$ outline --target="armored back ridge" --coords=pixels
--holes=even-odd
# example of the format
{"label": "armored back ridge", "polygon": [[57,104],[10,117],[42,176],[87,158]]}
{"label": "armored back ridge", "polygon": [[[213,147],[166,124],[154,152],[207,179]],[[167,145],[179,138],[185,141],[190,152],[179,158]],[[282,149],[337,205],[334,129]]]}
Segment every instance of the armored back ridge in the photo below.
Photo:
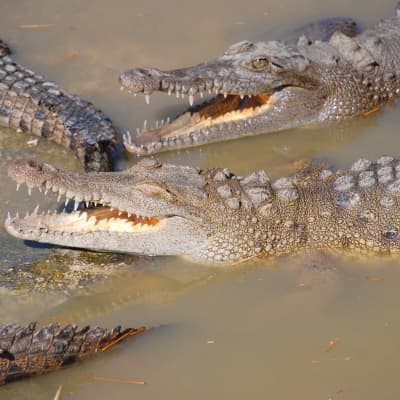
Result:
{"label": "armored back ridge", "polygon": [[10,49],[4,42],[0,41],[0,125],[47,138],[73,150],[81,161],[87,171],[96,170],[110,170],[112,165],[112,156],[119,141],[117,132],[108,118],[90,103],[75,96],[60,88],[54,83],[14,62],[10,56]]}
{"label": "armored back ridge", "polygon": [[24,327],[14,324],[0,325],[0,385],[15,380],[50,372],[108,349],[128,337],[137,335],[145,331],[145,328],[134,329],[130,328],[123,330],[118,326],[111,330],[98,327],[91,328],[87,326],[80,329],[75,325],[67,325],[62,327],[58,324],[52,324],[38,329],[35,322]]}

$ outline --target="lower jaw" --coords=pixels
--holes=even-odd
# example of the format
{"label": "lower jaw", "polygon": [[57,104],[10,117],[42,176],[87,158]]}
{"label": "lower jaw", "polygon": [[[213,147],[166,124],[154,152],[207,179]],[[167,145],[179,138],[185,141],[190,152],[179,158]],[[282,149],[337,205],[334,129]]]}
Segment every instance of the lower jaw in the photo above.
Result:
{"label": "lower jaw", "polygon": [[[199,146],[204,144],[237,138],[244,136],[255,134],[255,119],[269,110],[274,105],[274,96],[271,96],[266,103],[254,109],[246,109],[243,111],[233,111],[213,119],[200,119],[199,114],[189,116],[185,114],[169,124],[168,126],[147,131],[139,132],[136,140],[131,137],[127,137],[125,141],[126,149],[130,152],[138,154],[150,154],[175,149]],[[181,120],[186,118],[197,119],[199,120],[192,123]]]}

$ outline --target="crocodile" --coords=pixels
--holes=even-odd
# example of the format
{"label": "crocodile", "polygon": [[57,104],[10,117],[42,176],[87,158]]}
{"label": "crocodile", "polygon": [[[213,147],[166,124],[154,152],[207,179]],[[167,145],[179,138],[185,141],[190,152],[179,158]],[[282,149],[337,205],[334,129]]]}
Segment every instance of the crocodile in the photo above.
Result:
{"label": "crocodile", "polygon": [[[129,152],[142,155],[189,147],[265,133],[280,131],[298,127],[322,127],[347,121],[372,114],[388,103],[393,103],[400,95],[400,9],[398,5],[395,15],[356,35],[351,34],[356,32],[334,32],[327,41],[316,40],[311,36],[303,35],[296,41],[276,41],[260,42],[242,41],[231,46],[220,56],[211,61],[186,68],[165,71],[155,68],[133,68],[120,74],[121,87],[134,94],[143,93],[148,103],[153,92],[163,92],[181,97],[188,96],[189,108],[172,120],[163,121],[150,128],[146,125],[134,135],[126,134],[123,142]],[[216,96],[194,106],[195,95],[201,97],[208,92]]]}
{"label": "crocodile", "polygon": [[17,324],[8,324],[0,325],[0,385],[24,378],[47,373],[107,350],[127,338],[143,333],[147,329],[143,327],[122,329],[118,326],[110,330],[99,327],[93,327],[87,326],[79,328],[75,325],[62,326],[56,322],[40,328],[33,322],[24,327]]}
{"label": "crocodile", "polygon": [[44,137],[73,150],[87,171],[107,171],[112,169],[113,161],[120,151],[120,136],[118,131],[107,116],[89,102],[69,93],[53,82],[13,61],[10,55],[11,51],[8,45],[0,39],[0,126],[10,128]]}
{"label": "crocodile", "polygon": [[75,211],[48,213],[35,211],[23,217],[8,215],[5,227],[10,234],[21,239],[85,249],[146,255],[169,255],[182,256],[194,262],[206,264],[230,264],[242,262],[257,257],[291,254],[304,250],[324,249],[351,250],[361,253],[394,253],[400,251],[400,161],[390,156],[382,156],[374,162],[360,158],[347,170],[336,171],[316,165],[306,166],[290,176],[271,181],[264,169],[245,176],[237,176],[226,168],[197,169],[193,167],[163,164],[154,159],[145,158],[129,169],[121,172],[73,173],[64,171],[49,164],[31,160],[17,159],[10,165],[8,174],[18,185],[26,184],[29,192],[36,187],[43,192],[52,191],[75,202]]}
{"label": "crocodile", "polygon": [[[121,156],[122,147],[120,143],[121,132],[117,129],[106,115],[87,101],[62,89],[55,83],[15,62],[10,56],[11,52],[10,48],[4,41],[0,40],[0,126],[11,128],[46,138],[73,150],[83,165],[86,171],[107,171],[113,169],[115,159]],[[354,35],[357,30],[355,22],[349,18],[331,18],[316,22],[296,30],[292,33],[292,37],[296,37],[305,31],[313,37],[322,38],[327,38],[335,31],[341,31],[349,35]]]}

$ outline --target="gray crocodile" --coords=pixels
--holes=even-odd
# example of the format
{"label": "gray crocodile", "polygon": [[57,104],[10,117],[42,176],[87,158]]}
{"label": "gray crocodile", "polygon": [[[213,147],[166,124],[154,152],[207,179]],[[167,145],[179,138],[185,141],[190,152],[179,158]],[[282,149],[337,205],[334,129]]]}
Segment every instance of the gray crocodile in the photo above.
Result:
{"label": "gray crocodile", "polygon": [[[113,160],[121,155],[120,133],[107,116],[88,102],[75,95],[69,93],[51,81],[16,63],[10,56],[11,51],[8,45],[0,40],[0,126],[12,128],[38,136],[42,136],[73,150],[81,161],[87,171],[107,171],[113,169]],[[357,32],[357,27],[354,21],[348,18],[332,18],[310,24],[293,32],[291,37],[296,37],[306,31],[311,37],[322,38],[328,38],[334,31],[340,31],[352,36]]]}
{"label": "gray crocodile", "polygon": [[400,251],[400,161],[388,156],[382,156],[374,163],[365,159],[357,160],[348,171],[335,171],[316,166],[306,167],[293,175],[271,182],[266,172],[261,170],[244,177],[234,175],[230,170],[221,168],[201,170],[192,167],[163,164],[155,160],[145,159],[126,171],[109,173],[75,173],[65,172],[49,164],[19,159],[13,162],[8,171],[9,175],[18,185],[26,184],[30,191],[37,187],[43,192],[52,191],[75,201],[75,211],[51,214],[34,212],[23,217],[9,215],[5,224],[6,230],[17,238],[92,250],[154,255],[174,255],[187,257],[195,262],[222,264],[236,263],[257,257],[294,253],[306,249],[327,249],[352,250],[364,253],[390,253]]}
{"label": "gray crocodile", "polygon": [[[143,93],[148,103],[152,93],[156,91],[188,97],[190,108],[171,122],[158,124],[150,130],[146,127],[135,136],[125,135],[126,150],[141,155],[194,146],[304,126],[325,126],[372,114],[400,96],[400,10],[398,6],[397,15],[380,22],[376,26],[352,37],[356,29],[333,33],[328,41],[316,40],[310,35],[302,35],[295,44],[291,41],[274,41],[254,43],[249,41],[242,41],[228,48],[223,55],[209,62],[187,68],[165,71],[154,68],[135,68],[120,74],[121,86],[134,94]],[[206,92],[217,94],[213,98],[198,105],[193,106],[195,96],[203,97]]]}
{"label": "gray crocodile", "polygon": [[57,322],[38,329],[36,322],[25,326],[20,326],[16,324],[8,324],[0,325],[0,385],[24,378],[47,373],[105,351],[129,337],[135,336],[144,332],[146,328],[127,328],[122,330],[120,325],[111,330],[98,327],[89,328],[90,326],[79,328],[75,325],[60,326]]}
{"label": "gray crocodile", "polygon": [[113,158],[117,156],[119,149],[119,134],[108,117],[89,102],[69,93],[51,81],[16,63],[10,56],[9,46],[0,40],[0,126],[11,128],[46,138],[73,150],[84,166],[87,171],[106,171],[112,168]]}

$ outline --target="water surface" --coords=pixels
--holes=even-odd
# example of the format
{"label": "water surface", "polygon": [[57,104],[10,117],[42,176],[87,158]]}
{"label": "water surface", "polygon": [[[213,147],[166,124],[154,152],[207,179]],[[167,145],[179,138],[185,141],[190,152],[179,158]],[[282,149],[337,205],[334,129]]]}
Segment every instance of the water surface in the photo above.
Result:
{"label": "water surface", "polygon": [[[71,399],[226,399],[259,398],[308,400],[341,398],[370,400],[399,398],[398,370],[400,325],[399,304],[400,267],[398,259],[359,260],[316,254],[262,261],[224,270],[195,265],[175,258],[90,259],[94,266],[115,269],[105,280],[98,275],[94,284],[65,288],[60,280],[60,290],[50,293],[38,291],[26,297],[16,281],[7,284],[13,291],[1,290],[0,321],[25,322],[36,319],[42,322],[55,321],[99,324],[110,327],[115,324],[154,327],[150,332],[132,343],[126,343],[102,357],[67,370],[0,388],[0,396],[16,399],[51,399],[60,383],[64,385],[62,398]],[[182,107],[185,101],[175,101],[162,94],[153,94],[150,108],[140,96],[135,98],[120,92],[117,77],[122,70],[135,66],[153,66],[171,68],[198,63],[219,55],[230,44],[243,39],[272,39],[311,20],[328,16],[346,15],[356,17],[364,27],[393,13],[395,2],[365,0],[343,1],[282,0],[278,2],[262,0],[239,1],[205,0],[198,2],[176,0],[161,2],[122,0],[85,2],[74,0],[1,0],[0,19],[3,38],[12,46],[16,60],[56,81],[62,86],[95,103],[122,129],[134,131],[146,119],[164,118]],[[323,159],[340,168],[348,166],[360,156],[374,158],[384,154],[399,154],[400,140],[398,133],[399,114],[397,107],[339,129],[299,129],[162,155],[162,160],[201,166],[226,166],[240,175],[264,167],[273,178],[293,171],[298,160]],[[42,140],[36,145],[29,136],[2,129],[0,133],[0,202],[0,219],[5,220],[7,211],[32,210],[38,202],[42,208],[58,206],[54,198],[44,198],[36,192],[28,199],[24,190],[17,193],[5,173],[9,161],[17,156],[32,157],[76,170],[81,168],[68,151]],[[46,263],[53,265],[54,249],[33,247],[10,237],[0,229],[0,271],[18,275],[34,264],[42,271]],[[92,375],[144,380],[147,385],[137,386],[90,381]],[[123,169],[136,162],[135,156],[119,164]],[[27,28],[23,25],[48,25],[42,28]],[[48,274],[54,282],[58,275]]]}

